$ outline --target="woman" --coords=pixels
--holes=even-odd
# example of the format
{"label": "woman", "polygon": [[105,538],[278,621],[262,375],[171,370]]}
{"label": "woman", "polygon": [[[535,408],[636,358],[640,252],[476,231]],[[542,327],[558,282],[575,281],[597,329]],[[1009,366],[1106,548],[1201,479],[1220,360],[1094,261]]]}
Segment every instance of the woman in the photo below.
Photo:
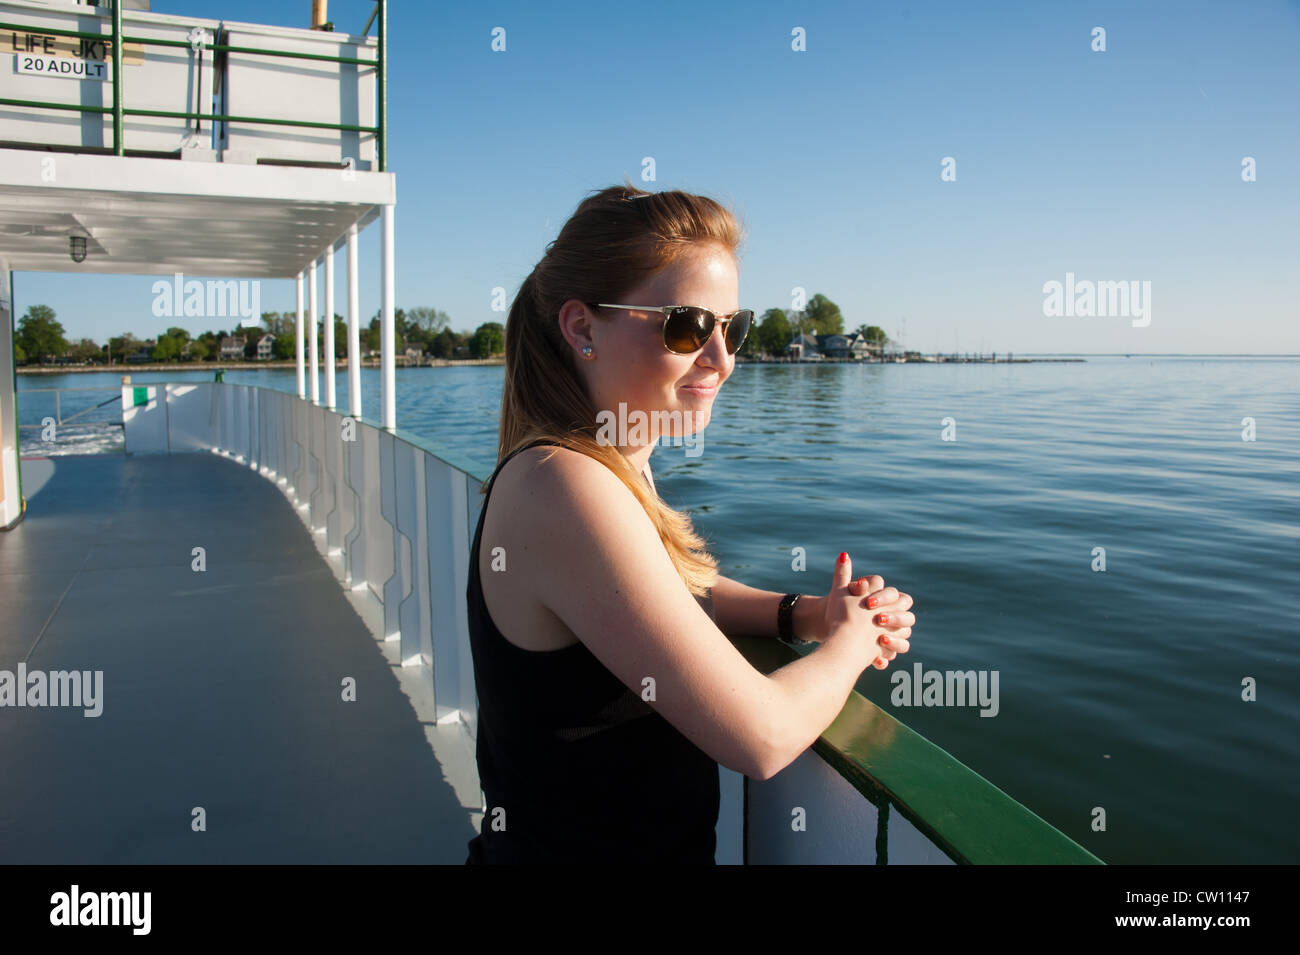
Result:
{"label": "woman", "polygon": [[[754,313],[737,309],[739,225],[716,201],[678,191],[649,194],[628,185],[608,188],[584,200],[519,291],[508,316],[498,467],[487,484],[470,563],[469,621],[479,707],[477,758],[486,807],[480,835],[470,842],[470,862],[713,862],[719,797],[718,764],[766,780],[792,762],[835,719],[860,673],[908,651],[913,601],[874,576],[853,580],[848,555],[840,554],[828,596],[790,600],[722,577],[689,519],[659,499],[647,466],[662,424],[683,438],[706,428],[715,396],[729,375]],[[819,649],[765,677],[746,661],[725,635],[763,635],[821,642]],[[637,435],[637,416],[650,430]]]}

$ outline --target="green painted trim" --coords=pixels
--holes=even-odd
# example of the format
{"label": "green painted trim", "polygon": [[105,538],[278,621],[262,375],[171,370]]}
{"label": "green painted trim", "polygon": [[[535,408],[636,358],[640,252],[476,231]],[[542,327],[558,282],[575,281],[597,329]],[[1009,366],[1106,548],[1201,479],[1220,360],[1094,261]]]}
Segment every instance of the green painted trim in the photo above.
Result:
{"label": "green painted trim", "polygon": [[[1102,860],[933,743],[854,691],[837,717],[811,748],[876,806],[891,805],[955,862],[974,864],[1105,864]],[[740,651],[760,672],[769,673],[801,657],[793,648],[769,637],[743,637],[733,640]]]}
{"label": "green painted trim", "polygon": [[377,149],[378,171],[383,172],[387,171],[387,94],[388,90],[387,71],[387,53],[388,21],[387,0],[378,0],[377,59],[377,115],[378,134]]}
{"label": "green painted trim", "polygon": [[[21,31],[45,35],[95,39],[107,39],[111,36],[102,32],[93,32],[53,28],[28,24],[6,22],[0,22],[0,31]],[[86,15],[78,10],[76,15]]]}
{"label": "green painted trim", "polygon": [[[236,46],[221,44],[204,44],[205,48],[214,50],[252,55],[279,56],[288,58],[354,64],[374,67],[378,65],[375,59],[303,53],[299,52]],[[183,41],[167,41],[128,37],[125,42],[135,42],[187,46],[191,45]],[[363,44],[344,44],[348,45],[365,45]]]}
{"label": "green painted trim", "polygon": [[0,98],[0,105],[8,105],[38,108],[72,110],[81,112],[100,113],[113,113],[113,107],[99,107],[77,104],[68,104],[10,98]]}
{"label": "green painted trim", "polygon": [[[279,56],[289,58],[344,63],[377,67],[377,59],[313,54],[291,51],[234,46],[209,42],[199,44],[204,50],[233,52],[251,55]],[[0,31],[21,31],[43,35],[103,40],[112,38],[112,33],[61,29],[4,22],[0,22]],[[190,41],[127,35],[122,35],[123,44],[149,45],[191,49],[194,45]],[[361,44],[348,44],[345,40],[343,45],[365,45]]]}
{"label": "green painted trim", "polygon": [[148,386],[133,386],[133,407],[143,405],[147,405],[148,401]]}
{"label": "green painted trim", "polygon": [[[164,118],[178,118],[254,124],[262,124],[368,133],[380,135],[381,127],[339,123],[324,123],[196,112],[135,109],[122,109],[123,116],[146,116]],[[114,113],[114,108],[10,98],[0,98],[0,104],[33,108],[70,110],[86,113]]]}
{"label": "green painted trim", "polygon": [[127,116],[145,116],[169,118],[205,119],[214,121],[277,125],[295,127],[378,133],[380,128],[342,123],[324,123],[208,113],[201,113],[194,111],[177,111],[128,109],[123,111]]}
{"label": "green painted trim", "polygon": [[[324,123],[207,113],[192,111],[175,111],[132,109],[122,109],[123,116],[146,116],[164,118],[178,118],[256,124],[262,124],[361,132],[379,135],[381,127],[339,123]],[[0,105],[22,106],[31,108],[58,109],[92,113],[112,113],[114,108],[10,98],[0,98]]]}
{"label": "green painted trim", "polygon": [[113,139],[115,155],[125,157],[123,106],[124,102],[123,88],[124,83],[121,39],[123,35],[122,24],[122,0],[112,0],[112,22],[111,49],[113,69],[112,82],[113,106]]}

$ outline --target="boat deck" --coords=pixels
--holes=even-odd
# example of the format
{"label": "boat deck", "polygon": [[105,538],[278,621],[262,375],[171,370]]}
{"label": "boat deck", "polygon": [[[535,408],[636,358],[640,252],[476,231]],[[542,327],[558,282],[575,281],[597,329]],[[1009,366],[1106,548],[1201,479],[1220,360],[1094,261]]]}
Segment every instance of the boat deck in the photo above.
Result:
{"label": "boat deck", "polygon": [[[26,518],[0,537],[0,671],[102,670],[102,714],[88,718],[79,707],[0,707],[0,862],[60,864],[199,863],[462,863],[482,816],[474,758],[462,728],[434,724],[432,694],[414,670],[398,666],[395,645],[375,640],[283,492],[264,478],[220,454],[104,455],[22,459]],[[355,703],[342,700],[345,678],[355,679]],[[196,806],[205,811],[206,831],[192,828]],[[195,547],[204,547],[205,571],[193,570]]]}

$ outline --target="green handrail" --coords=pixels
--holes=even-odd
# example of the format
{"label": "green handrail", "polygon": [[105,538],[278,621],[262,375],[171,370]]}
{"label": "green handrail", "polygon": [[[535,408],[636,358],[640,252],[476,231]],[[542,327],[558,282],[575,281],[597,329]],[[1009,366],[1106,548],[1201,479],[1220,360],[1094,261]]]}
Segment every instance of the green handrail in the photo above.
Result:
{"label": "green handrail", "polygon": [[[879,864],[887,863],[887,837],[891,810],[897,810],[947,856],[959,864],[1105,864],[1102,860],[933,743],[854,691],[837,717],[813,745],[813,750],[878,809],[876,843]],[[732,641],[753,666],[766,674],[800,657],[798,652],[773,638],[739,637]]]}

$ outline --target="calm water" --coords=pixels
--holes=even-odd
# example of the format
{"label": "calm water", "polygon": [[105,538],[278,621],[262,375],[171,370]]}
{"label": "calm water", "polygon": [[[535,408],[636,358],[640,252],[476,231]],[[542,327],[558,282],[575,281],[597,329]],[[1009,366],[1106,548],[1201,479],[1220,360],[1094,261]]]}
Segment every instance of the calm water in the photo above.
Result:
{"label": "calm water", "polygon": [[[837,552],[850,551],[856,574],[874,572],[913,596],[918,623],[902,669],[998,671],[1000,711],[989,719],[972,707],[896,707],[889,670],[864,674],[859,690],[1108,862],[1276,863],[1300,861],[1300,652],[1300,359],[1116,358],[1076,364],[740,366],[720,394],[698,458],[665,446],[652,459],[659,490],[675,506],[690,509],[727,575],[768,590],[825,593]],[[485,475],[494,464],[501,367],[399,370],[397,424],[481,463]],[[115,374],[19,377],[20,388],[116,386]],[[226,381],[297,390],[293,371],[227,372]],[[363,413],[377,418],[379,372],[363,372]],[[134,381],[211,380],[211,373],[135,374]],[[22,423],[40,421],[35,395],[19,404]],[[807,550],[807,572],[791,570],[793,547]],[[1246,677],[1257,683],[1257,702],[1241,699]],[[956,441],[942,441],[943,418],[954,418]],[[1106,832],[1091,829],[1095,806],[1105,810]],[[1254,419],[1257,439],[1244,442],[1242,419]],[[1093,571],[1094,548],[1105,548],[1105,572]],[[346,408],[346,376],[338,376],[339,404]]]}

